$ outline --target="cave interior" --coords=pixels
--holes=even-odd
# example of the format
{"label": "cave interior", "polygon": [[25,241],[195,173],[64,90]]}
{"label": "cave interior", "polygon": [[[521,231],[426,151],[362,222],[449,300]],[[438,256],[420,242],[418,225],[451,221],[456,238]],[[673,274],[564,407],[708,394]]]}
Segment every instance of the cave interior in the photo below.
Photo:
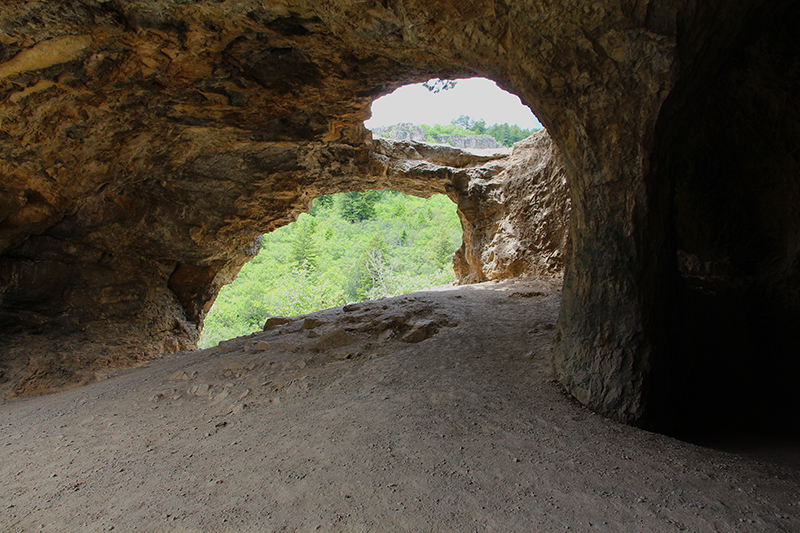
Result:
{"label": "cave interior", "polygon": [[[308,5],[276,16],[255,8],[226,22],[216,6],[185,12],[167,2],[98,5],[77,2],[70,8],[33,8],[8,19],[0,52],[4,117],[0,214],[0,324],[5,345],[3,381],[12,379],[10,358],[33,352],[66,384],[87,357],[125,365],[190,347],[217,292],[257,250],[256,235],[288,223],[319,194],[375,187],[368,135],[363,126],[371,101],[406,83],[480,75],[495,80],[531,107],[564,154],[573,208],[562,308],[554,350],[555,372],[569,393],[596,411],[622,421],[681,436],[707,432],[743,431],[798,436],[800,353],[800,78],[800,2],[750,2],[737,7],[692,10],[675,2],[657,2],[643,13],[611,10],[589,33],[612,29],[590,47],[535,36],[590,26],[591,9],[577,6],[560,28],[547,29],[549,19],[530,5],[495,7],[487,24],[482,1],[460,11],[449,4],[420,6],[418,35],[398,21],[389,2],[377,2],[367,16],[346,1],[338,12]],[[47,54],[74,54],[63,61],[37,66],[34,43],[57,42]],[[391,182],[391,187],[414,194],[427,193],[419,183]],[[598,47],[624,33],[630,48]],[[181,75],[170,80],[164,57],[182,65]],[[454,20],[478,21],[476,25],[447,27]],[[200,44],[200,36],[219,35],[219,42]],[[75,36],[94,31],[92,43]],[[236,30],[239,19],[250,25],[248,31]],[[110,347],[110,336],[126,338]]]}

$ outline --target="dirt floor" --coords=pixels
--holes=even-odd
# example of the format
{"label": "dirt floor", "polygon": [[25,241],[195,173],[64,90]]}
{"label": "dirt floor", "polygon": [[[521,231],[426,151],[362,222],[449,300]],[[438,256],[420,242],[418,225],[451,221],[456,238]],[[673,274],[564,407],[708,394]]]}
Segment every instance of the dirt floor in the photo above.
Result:
{"label": "dirt floor", "polygon": [[800,461],[793,450],[723,451],[698,446],[609,421],[586,410],[563,394],[552,378],[548,357],[560,296],[557,284],[533,280],[438,289],[325,311],[273,326],[268,331],[227,342],[221,348],[178,354],[76,390],[0,403],[0,531],[286,531],[745,532],[800,532]]}

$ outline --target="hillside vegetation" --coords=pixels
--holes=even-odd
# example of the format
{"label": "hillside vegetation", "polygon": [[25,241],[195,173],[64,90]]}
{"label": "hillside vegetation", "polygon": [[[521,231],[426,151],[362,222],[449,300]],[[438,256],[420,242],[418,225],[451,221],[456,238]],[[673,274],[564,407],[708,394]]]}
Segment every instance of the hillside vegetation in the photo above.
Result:
{"label": "hillside vegetation", "polygon": [[208,316],[198,345],[202,348],[213,346],[224,340],[258,331],[269,316],[292,316],[358,301],[405,293],[454,281],[451,259],[453,253],[460,245],[462,232],[455,205],[446,196],[436,195],[426,200],[390,190],[322,196],[315,200],[309,213],[301,214],[297,221],[265,235],[260,253],[242,269],[235,281],[222,289]]}
{"label": "hillside vegetation", "polygon": [[486,136],[493,137],[500,146],[511,147],[514,143],[531,135],[535,130],[521,128],[517,125],[509,125],[508,123],[487,125],[485,120],[475,120],[468,116],[462,115],[447,125],[436,124],[432,126],[425,124],[418,125],[408,124],[397,124],[392,126],[380,127],[373,129],[376,134],[386,138],[407,139],[432,143],[452,144],[451,137],[481,137]]}
{"label": "hillside vegetation", "polygon": [[450,125],[433,125],[435,126],[423,125],[420,126],[432,140],[437,135],[488,135],[495,138],[500,145],[510,147],[516,142],[530,136],[534,130],[520,128],[518,125],[510,125],[506,123],[487,126],[485,120],[475,120],[465,115],[463,115],[452,121]]}

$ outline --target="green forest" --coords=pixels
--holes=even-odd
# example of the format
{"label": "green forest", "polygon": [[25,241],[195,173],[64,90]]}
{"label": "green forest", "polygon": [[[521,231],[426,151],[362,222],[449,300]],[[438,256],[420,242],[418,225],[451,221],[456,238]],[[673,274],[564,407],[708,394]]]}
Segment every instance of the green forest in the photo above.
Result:
{"label": "green forest", "polygon": [[242,268],[236,280],[222,289],[205,322],[198,346],[204,348],[217,345],[220,341],[258,331],[269,316],[293,316],[357,301],[401,294],[453,282],[452,255],[460,246],[462,231],[455,204],[443,195],[435,195],[428,199],[413,197],[391,190],[329,195],[315,199],[309,212],[301,215],[296,222],[264,235],[261,252]]}
{"label": "green forest", "polygon": [[514,143],[531,135],[534,130],[525,129],[521,128],[517,125],[510,125],[506,123],[488,126],[484,120],[475,120],[465,115],[463,115],[453,120],[450,125],[419,125],[429,137],[429,142],[433,142],[433,135],[489,135],[495,138],[499,144],[510,148]]}

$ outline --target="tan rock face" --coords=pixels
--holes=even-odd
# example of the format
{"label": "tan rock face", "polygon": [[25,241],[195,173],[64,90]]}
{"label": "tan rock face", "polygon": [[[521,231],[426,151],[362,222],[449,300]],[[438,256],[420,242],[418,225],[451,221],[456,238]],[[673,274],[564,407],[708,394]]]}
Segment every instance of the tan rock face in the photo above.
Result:
{"label": "tan rock face", "polygon": [[[290,2],[141,0],[130,2],[80,0],[73,2],[17,2],[0,7],[0,315],[5,385],[18,392],[33,392],[38,373],[58,369],[69,382],[90,377],[75,370],[142,360],[191,345],[203,316],[220,286],[231,280],[257,247],[256,236],[291,221],[316,195],[385,186],[419,194],[445,191],[449,177],[431,181],[431,173],[416,167],[401,172],[370,139],[362,124],[372,100],[400,85],[433,77],[487,76],[520,96],[537,114],[563,155],[571,197],[570,240],[565,254],[564,295],[553,354],[557,376],[574,396],[598,411],[628,422],[660,424],[671,417],[670,377],[686,373],[675,337],[688,311],[731,307],[712,295],[710,305],[683,294],[699,294],[676,262],[679,249],[704,264],[735,266],[729,287],[756,279],[746,299],[732,299],[735,309],[753,301],[783,316],[798,309],[797,236],[792,208],[796,187],[796,146],[781,141],[795,136],[798,103],[791,90],[797,83],[794,1],[688,2],[673,0],[627,3],[519,1]],[[463,252],[475,273],[515,272],[516,252],[492,244]],[[733,239],[742,201],[757,221],[746,233],[747,241],[769,241],[766,251]],[[517,235],[525,247],[537,245],[513,224],[500,234]],[[532,268],[549,269],[558,258],[546,251]],[[696,231],[695,225],[710,219],[723,221],[711,231]],[[767,191],[747,180],[754,172],[770,182]],[[548,195],[522,186],[522,196],[545,199]],[[796,334],[784,334],[780,346],[794,346]],[[725,333],[722,327],[703,340],[710,344]],[[521,199],[512,216],[526,218]],[[497,257],[470,263],[469,254]],[[725,183],[722,168],[736,175]]]}
{"label": "tan rock face", "polygon": [[[563,277],[563,260],[569,224],[570,203],[563,160],[559,151],[545,131],[540,131],[515,145],[510,155],[501,149],[496,154],[480,155],[450,147],[407,141],[375,140],[373,144],[373,181],[414,194],[427,195],[431,190],[447,193],[456,204],[464,232],[462,246],[455,254],[454,267],[459,283],[472,283],[527,275],[538,276]],[[415,181],[421,185],[410,187]]]}
{"label": "tan rock face", "polygon": [[463,246],[455,253],[454,266],[460,283],[472,283],[528,275],[559,277],[563,275],[565,250],[569,224],[570,203],[563,160],[557,148],[543,130],[516,144],[510,157],[493,165],[502,169],[489,179],[476,177],[456,188],[455,196],[464,231]]}

